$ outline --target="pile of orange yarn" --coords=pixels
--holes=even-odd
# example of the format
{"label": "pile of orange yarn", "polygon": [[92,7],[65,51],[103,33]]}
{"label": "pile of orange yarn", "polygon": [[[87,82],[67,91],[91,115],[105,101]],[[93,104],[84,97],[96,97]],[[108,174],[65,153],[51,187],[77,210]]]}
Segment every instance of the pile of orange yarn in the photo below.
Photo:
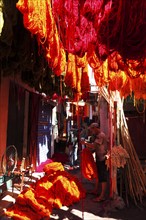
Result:
{"label": "pile of orange yarn", "polygon": [[5,215],[19,220],[23,219],[28,220],[33,220],[31,219],[39,220],[43,218],[49,219],[52,212],[53,208],[60,208],[64,205],[65,206],[69,206],[76,202],[85,197],[85,191],[81,184],[81,182],[74,176],[65,171],[63,165],[58,162],[54,162],[47,164],[44,168],[45,176],[40,179],[33,185],[25,190],[20,194],[18,196],[14,205],[7,209]]}

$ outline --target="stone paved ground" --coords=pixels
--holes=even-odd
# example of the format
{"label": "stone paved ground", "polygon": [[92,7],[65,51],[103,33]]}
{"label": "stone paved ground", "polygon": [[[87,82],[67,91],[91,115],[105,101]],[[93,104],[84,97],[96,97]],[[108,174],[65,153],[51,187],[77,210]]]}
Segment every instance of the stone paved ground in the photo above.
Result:
{"label": "stone paved ground", "polygon": [[[54,210],[51,216],[50,220],[58,219],[61,220],[82,220],[80,219],[87,220],[146,220],[146,198],[144,198],[143,204],[139,204],[139,208],[132,203],[133,202],[129,203],[129,206],[124,205],[124,208],[119,208],[121,207],[117,206],[117,201],[109,200],[103,202],[97,203],[93,202],[92,200],[94,197],[94,195],[87,193],[86,198],[79,202],[79,203],[75,204],[68,208],[69,207],[63,207],[60,209]],[[83,185],[87,191],[91,190],[94,186],[92,182],[90,182],[82,177],[81,176],[80,171],[78,168],[77,170],[69,171],[71,173],[76,176],[81,180]],[[124,203],[125,205],[124,199],[120,198],[121,199]]]}
{"label": "stone paved ground", "polygon": [[[124,208],[120,209],[120,207],[117,208],[117,201],[107,200],[103,202],[97,203],[93,202],[94,195],[87,193],[86,198],[75,204],[69,207],[63,207],[60,209],[54,209],[50,219],[51,220],[59,219],[60,220],[112,220],[146,220],[146,198],[144,198],[144,202],[143,204],[139,204],[139,208],[137,207],[131,202],[128,207],[126,205]],[[94,183],[84,179],[81,175],[79,167],[78,169],[69,171],[71,174],[77,176],[81,181],[84,187],[87,191],[93,189],[94,185]],[[1,208],[8,207],[13,201],[8,202],[10,203],[4,203],[6,202],[1,200],[0,202],[0,206]],[[0,220],[8,220],[8,218],[0,216]],[[123,204],[123,198],[121,204]],[[11,196],[12,200],[14,199]]]}

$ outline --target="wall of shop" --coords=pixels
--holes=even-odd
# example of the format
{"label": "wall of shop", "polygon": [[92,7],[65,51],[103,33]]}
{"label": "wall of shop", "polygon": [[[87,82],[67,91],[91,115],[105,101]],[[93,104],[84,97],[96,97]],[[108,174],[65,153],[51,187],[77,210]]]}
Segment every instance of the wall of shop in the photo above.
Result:
{"label": "wall of shop", "polygon": [[127,122],[131,139],[133,143],[139,158],[142,160],[146,160],[146,122],[145,117],[142,117],[135,115],[136,116],[132,115],[134,116],[130,116],[127,118]]}
{"label": "wall of shop", "polygon": [[[15,78],[11,77],[1,77],[0,90],[0,163],[7,146],[10,145],[18,145],[17,141],[15,137],[19,135],[21,139],[20,142],[21,146],[26,146],[26,141],[27,123],[24,123],[24,118],[26,119],[26,111],[27,113],[28,109],[25,109],[24,106],[25,98],[24,96],[23,103],[22,102],[21,104],[22,100],[21,94],[22,96],[22,91],[26,89],[33,92],[33,89],[22,83],[20,79],[16,77]],[[13,82],[19,85],[22,90],[18,92],[15,88],[12,90],[10,90],[10,85],[12,86]],[[16,111],[16,106],[20,114]],[[16,129],[16,122],[18,122],[17,125],[17,132]],[[22,152],[19,153],[23,154],[25,151],[24,152],[22,148]],[[17,101],[13,99],[18,98]],[[23,112],[22,110],[23,107],[24,109],[25,110]],[[20,107],[22,111],[19,111]],[[24,112],[25,111],[25,116],[25,118],[24,116]],[[0,167],[0,172],[1,170],[1,165]],[[18,134],[21,132],[21,135]]]}
{"label": "wall of shop", "polygon": [[[25,156],[27,165],[33,162],[34,166],[40,162],[39,155],[43,153],[38,151],[38,143],[40,135],[40,131],[37,130],[38,124],[43,122],[38,120],[39,111],[44,113],[44,109],[40,108],[40,103],[45,103],[41,106],[47,106],[47,112],[45,112],[45,117],[47,117],[48,129],[46,132],[46,124],[42,126],[44,127],[45,136],[47,132],[47,144],[50,158],[54,151],[52,151],[53,145],[51,142],[52,116],[52,109],[54,106],[48,100],[42,101],[43,100],[42,96],[31,88],[26,85],[16,78],[14,79],[10,77],[6,77],[1,79],[0,90],[0,146],[0,162],[2,159],[2,157],[7,147],[11,145],[15,146],[17,150],[18,156],[17,160],[21,160]],[[43,145],[44,141],[40,143]]]}
{"label": "wall of shop", "polygon": [[1,79],[0,88],[0,161],[1,159],[3,154],[6,148],[7,134],[7,128],[8,112],[8,105],[9,89],[9,79],[7,78],[3,78]]}

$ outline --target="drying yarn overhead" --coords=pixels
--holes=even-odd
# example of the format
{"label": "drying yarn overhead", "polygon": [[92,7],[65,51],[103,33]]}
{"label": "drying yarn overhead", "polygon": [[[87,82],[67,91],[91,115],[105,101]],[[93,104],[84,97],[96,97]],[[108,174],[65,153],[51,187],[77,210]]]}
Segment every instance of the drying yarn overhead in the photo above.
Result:
{"label": "drying yarn overhead", "polygon": [[[93,70],[96,83],[99,87],[107,85],[110,91],[119,90],[125,97],[135,91],[135,86],[133,86],[135,79],[139,78],[141,88],[144,84],[145,88],[146,60],[146,0],[140,0],[68,0],[21,0],[17,1],[15,0],[16,9],[22,14],[24,27],[37,39],[38,47],[38,55],[44,56],[49,67],[56,76],[64,75],[64,77],[66,86],[72,88],[74,93],[81,93],[88,92],[90,89],[87,67],[88,63]],[[7,16],[4,16],[4,24],[0,39],[4,44],[4,40],[9,39],[9,48],[7,42],[7,47],[9,50],[13,48],[12,46],[13,41],[12,36],[9,36],[4,37],[4,33],[8,35],[8,32],[6,32]],[[79,66],[77,59],[86,57],[86,65]],[[146,92],[144,88],[142,93],[135,96],[145,99]],[[3,51],[3,57],[5,53],[11,60],[11,51]],[[4,9],[9,6],[6,3],[2,5]],[[87,89],[85,86],[85,77],[87,80]],[[15,24],[13,21],[13,26],[20,21],[15,20]],[[13,34],[13,27],[11,27],[11,35]],[[2,43],[0,47],[6,48]],[[17,14],[15,11],[15,18],[17,18]],[[26,59],[19,58],[21,61]],[[33,67],[30,71],[34,71]],[[136,89],[140,92],[140,88]],[[3,10],[5,15],[6,10]]]}

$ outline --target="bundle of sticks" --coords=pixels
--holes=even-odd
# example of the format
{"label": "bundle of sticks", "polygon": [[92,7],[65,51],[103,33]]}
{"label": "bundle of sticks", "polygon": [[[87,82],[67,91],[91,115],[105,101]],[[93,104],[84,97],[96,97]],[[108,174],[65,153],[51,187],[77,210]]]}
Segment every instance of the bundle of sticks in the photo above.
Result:
{"label": "bundle of sticks", "polygon": [[138,156],[135,149],[131,139],[125,117],[124,112],[122,113],[121,122],[121,136],[123,144],[123,146],[127,151],[130,157],[130,158],[127,162],[127,166],[125,166],[124,178],[126,190],[126,194],[128,197],[128,195],[133,198],[136,205],[138,205],[139,200],[142,204],[142,200],[145,195],[146,197],[146,176],[143,169]]}
{"label": "bundle of sticks", "polygon": [[[116,95],[118,95],[117,103],[118,101],[117,107],[119,110],[119,114],[116,115],[121,119],[118,119],[119,123],[119,130],[118,128],[120,138],[120,142],[123,148],[125,149],[129,156],[128,161],[127,159],[126,164],[123,169],[122,175],[121,194],[125,193],[126,200],[127,206],[129,203],[129,198],[131,198],[137,206],[140,202],[142,204],[144,196],[146,196],[146,176],[142,167],[141,163],[131,139],[126,120],[125,113],[124,115],[123,103],[124,99],[121,98],[119,93],[117,94],[116,92]],[[100,90],[101,95],[105,98],[108,103],[112,106],[111,109],[113,108],[114,110],[114,93],[109,94],[108,90],[104,87],[103,86]]]}

